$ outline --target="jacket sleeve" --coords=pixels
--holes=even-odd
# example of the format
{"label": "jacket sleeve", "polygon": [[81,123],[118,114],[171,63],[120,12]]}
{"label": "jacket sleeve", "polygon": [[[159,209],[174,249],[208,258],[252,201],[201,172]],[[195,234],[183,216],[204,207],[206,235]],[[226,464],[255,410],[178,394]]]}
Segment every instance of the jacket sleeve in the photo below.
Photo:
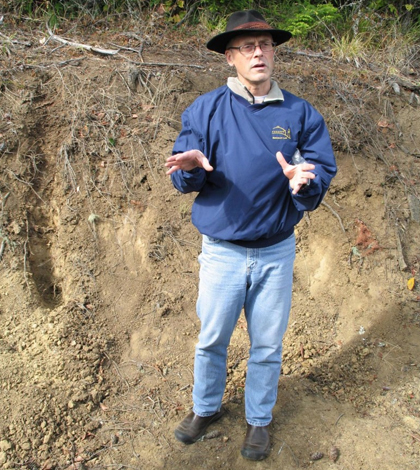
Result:
{"label": "jacket sleeve", "polygon": [[[316,209],[320,204],[327,191],[331,181],[337,172],[337,168],[329,134],[323,118],[314,108],[310,107],[308,111],[308,120],[311,124],[308,129],[304,131],[300,137],[298,145],[302,155],[307,162],[315,165],[313,172],[316,178],[311,180],[310,185],[292,196],[295,207],[300,211],[311,211]],[[289,188],[291,194],[293,189]]]}
{"label": "jacket sleeve", "polygon": [[[175,142],[172,153],[173,155],[187,151],[197,149],[204,153],[204,139],[198,130],[194,129],[192,125],[193,119],[193,113],[191,108],[187,108],[182,115],[182,129]],[[202,168],[195,168],[190,171],[179,170],[171,175],[171,179],[174,186],[177,190],[183,193],[198,192],[202,189],[206,182],[207,178],[207,172]]]}

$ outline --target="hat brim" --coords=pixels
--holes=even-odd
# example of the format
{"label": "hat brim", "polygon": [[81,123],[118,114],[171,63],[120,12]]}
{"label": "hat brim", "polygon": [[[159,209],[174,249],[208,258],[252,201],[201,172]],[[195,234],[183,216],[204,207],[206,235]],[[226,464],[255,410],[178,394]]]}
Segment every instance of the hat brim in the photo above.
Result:
{"label": "hat brim", "polygon": [[225,32],[220,34],[209,40],[206,46],[209,50],[219,53],[224,54],[226,50],[226,47],[230,40],[237,36],[252,33],[266,33],[271,34],[274,42],[278,45],[286,42],[293,36],[290,32],[282,30],[274,29],[251,29],[247,30],[243,29],[241,30],[237,30]]}

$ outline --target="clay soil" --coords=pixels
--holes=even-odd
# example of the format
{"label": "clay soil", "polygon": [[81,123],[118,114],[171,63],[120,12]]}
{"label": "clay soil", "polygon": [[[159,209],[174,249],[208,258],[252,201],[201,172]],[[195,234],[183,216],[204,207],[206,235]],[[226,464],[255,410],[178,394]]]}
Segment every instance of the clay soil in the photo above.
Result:
{"label": "clay soil", "polygon": [[243,460],[239,452],[245,429],[243,393],[249,344],[244,317],[239,320],[229,351],[227,388],[224,400],[229,413],[197,444],[183,447],[173,436],[174,427],[191,408],[194,348],[200,325],[195,313],[200,237],[189,218],[194,195],[179,195],[165,174],[164,162],[180,129],[180,114],[196,97],[224,83],[232,72],[222,57],[205,50],[206,30],[175,32],[160,22],[67,24],[54,32],[63,39],[120,52],[108,55],[50,39],[44,24],[18,25],[6,17],[2,24],[0,92],[0,467],[18,469],[220,469],[401,469],[414,470],[420,467],[420,308],[419,299],[420,185],[419,76],[414,54],[408,63],[338,61],[327,50],[321,57],[292,43],[277,52],[275,77],[282,87],[310,101],[325,117],[332,137],[339,170],[322,205],[295,228],[298,244],[292,311],[283,351],[283,370],[271,429],[272,449],[269,459],[258,464]]}

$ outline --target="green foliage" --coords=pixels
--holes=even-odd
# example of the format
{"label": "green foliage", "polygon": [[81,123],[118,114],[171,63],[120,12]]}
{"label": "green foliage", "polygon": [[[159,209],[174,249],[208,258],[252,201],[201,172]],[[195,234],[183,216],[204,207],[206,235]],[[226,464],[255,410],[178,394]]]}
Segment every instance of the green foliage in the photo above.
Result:
{"label": "green foliage", "polygon": [[171,22],[176,23],[180,22],[184,18],[186,14],[186,6],[184,0],[166,0],[162,5]]}
{"label": "green foliage", "polygon": [[279,26],[289,31],[295,36],[305,37],[310,33],[316,33],[324,37],[324,33],[330,24],[338,20],[340,14],[337,8],[330,3],[313,4],[306,0],[302,2],[291,3],[288,8],[284,10],[287,14]]}
{"label": "green foliage", "polygon": [[256,9],[262,12],[269,22],[277,27],[291,31],[296,39],[319,45],[319,39],[330,38],[344,38],[345,47],[349,46],[357,34],[370,34],[372,45],[376,36],[377,44],[381,44],[381,38],[387,30],[393,30],[395,25],[401,34],[408,34],[420,37],[420,0],[292,0],[256,2],[248,0],[7,0],[3,0],[2,13],[12,12],[20,19],[35,18],[49,18],[52,27],[63,19],[92,18],[98,18],[116,15],[135,17],[147,16],[154,12],[164,15],[165,20],[169,23],[186,25],[199,23],[212,32],[220,32],[224,30],[228,15],[234,11],[249,9]]}
{"label": "green foliage", "polygon": [[134,12],[140,12],[144,9],[152,8],[162,3],[160,0],[153,0],[149,1],[139,0],[9,0],[5,9],[6,12],[11,12],[22,17],[23,16],[33,17],[52,16],[57,18],[73,18],[87,15],[91,17],[98,17],[113,13],[124,14],[131,14]]}
{"label": "green foliage", "polygon": [[235,11],[237,11],[255,8],[255,6],[250,2],[246,0],[204,0],[200,2],[200,6],[210,12],[220,15],[226,15]]}

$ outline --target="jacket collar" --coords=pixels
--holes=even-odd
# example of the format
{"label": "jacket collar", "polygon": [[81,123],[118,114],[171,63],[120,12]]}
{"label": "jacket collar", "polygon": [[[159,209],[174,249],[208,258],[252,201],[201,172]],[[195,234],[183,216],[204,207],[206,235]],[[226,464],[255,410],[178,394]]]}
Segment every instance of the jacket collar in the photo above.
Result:
{"label": "jacket collar", "polygon": [[[254,104],[254,96],[250,92],[240,81],[237,77],[228,77],[227,85],[231,91],[237,94],[247,100],[250,104]],[[271,80],[271,87],[268,94],[265,98],[264,103],[280,101],[284,101],[284,96],[282,92],[277,83],[273,80]]]}

